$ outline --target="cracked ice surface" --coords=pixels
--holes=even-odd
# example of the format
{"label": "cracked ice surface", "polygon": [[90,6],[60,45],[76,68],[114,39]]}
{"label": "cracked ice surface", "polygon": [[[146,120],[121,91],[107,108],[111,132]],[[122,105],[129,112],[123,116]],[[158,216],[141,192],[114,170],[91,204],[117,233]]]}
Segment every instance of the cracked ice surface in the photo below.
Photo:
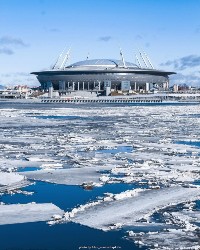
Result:
{"label": "cracked ice surface", "polygon": [[3,194],[5,192],[11,192],[21,188],[27,186],[31,184],[30,181],[27,180],[25,176],[10,172],[9,173],[0,171],[0,194]]}
{"label": "cracked ice surface", "polygon": [[145,234],[136,234],[131,231],[129,233],[129,239],[134,239],[135,243],[142,246],[148,246],[148,249],[167,250],[199,250],[199,237],[197,233],[174,229],[167,229],[167,230],[157,233],[159,232],[153,232],[155,233],[150,232]]}
{"label": "cracked ice surface", "polygon": [[53,204],[49,203],[37,204],[33,203],[29,203],[27,204],[20,204],[4,205],[0,205],[0,225],[10,224],[21,223],[33,222],[44,221],[50,220],[55,214],[58,215],[62,216],[63,215],[63,211]]}
{"label": "cracked ice surface", "polygon": [[[41,180],[69,185],[80,185],[84,183],[91,182],[104,184],[109,183],[136,183],[139,188],[148,188],[148,190],[140,193],[136,196],[130,196],[125,199],[115,200],[112,194],[105,197],[101,202],[94,200],[95,206],[85,204],[85,210],[80,213],[78,208],[74,208],[77,212],[72,219],[77,220],[80,215],[80,224],[83,220],[81,213],[85,215],[85,220],[89,225],[89,212],[97,209],[98,213],[106,215],[106,211],[113,216],[104,223],[111,223],[109,230],[128,224],[127,220],[123,214],[133,214],[130,221],[135,228],[138,222],[143,228],[153,223],[135,221],[145,214],[149,216],[156,210],[164,217],[164,212],[160,209],[164,206],[173,207],[171,203],[177,204],[199,199],[199,188],[187,188],[192,186],[193,182],[200,180],[200,150],[198,146],[178,144],[179,141],[200,142],[200,132],[199,105],[179,106],[133,106],[113,107],[75,105],[68,108],[59,108],[54,104],[41,107],[34,105],[19,109],[0,109],[0,170],[10,172],[25,166],[38,167],[42,170],[22,172],[27,178]],[[141,231],[140,235],[134,236],[134,231],[130,237],[135,241],[159,249],[163,247],[174,249],[180,235],[184,247],[195,246],[198,242],[199,219],[198,210],[194,207],[192,212],[186,214],[185,210],[173,211],[163,223],[154,223],[153,228],[159,226],[160,230],[154,234],[146,234]],[[138,212],[134,213],[131,206],[134,202],[138,204]],[[95,217],[94,222],[96,228],[107,227],[98,222]],[[120,212],[119,221],[115,216],[115,211]],[[125,210],[117,211],[120,206]],[[145,204],[147,200],[146,209],[141,206]],[[165,237],[165,242],[161,241],[162,237]],[[131,224],[128,230],[132,231]],[[118,194],[120,198],[123,194]],[[102,211],[98,210],[102,206]],[[187,223],[183,223],[184,219]]]}
{"label": "cracked ice surface", "polygon": [[178,187],[164,188],[160,190],[149,191],[151,190],[145,191],[136,196],[130,197],[124,196],[124,199],[120,199],[109,202],[101,203],[97,204],[75,214],[74,218],[70,219],[73,221],[90,227],[105,230],[109,230],[111,225],[121,224],[121,227],[125,226],[129,226],[133,224],[137,221],[143,218],[147,217],[156,211],[161,209],[165,207],[171,206],[174,204],[182,203],[189,200],[191,201],[200,198],[200,188],[185,188],[176,186]]}

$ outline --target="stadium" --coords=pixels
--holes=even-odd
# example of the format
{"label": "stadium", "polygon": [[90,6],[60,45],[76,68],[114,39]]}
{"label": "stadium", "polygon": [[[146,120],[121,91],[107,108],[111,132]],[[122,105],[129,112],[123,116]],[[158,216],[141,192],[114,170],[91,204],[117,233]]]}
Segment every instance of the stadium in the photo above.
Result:
{"label": "stadium", "polygon": [[168,72],[154,69],[152,64],[146,54],[139,53],[143,61],[144,68],[136,55],[136,57],[138,64],[125,61],[122,52],[120,52],[122,60],[110,59],[97,59],[80,61],[65,67],[65,62],[69,55],[69,51],[63,60],[59,59],[63,56],[60,55],[56,63],[51,70],[35,72],[30,73],[37,76],[43,90],[48,90],[52,86],[54,90],[58,90],[62,94],[83,90],[84,91],[97,92],[103,95],[108,95],[115,92],[140,92],[144,91],[147,92],[152,89],[167,90],[169,86],[169,75],[176,73],[174,72]]}

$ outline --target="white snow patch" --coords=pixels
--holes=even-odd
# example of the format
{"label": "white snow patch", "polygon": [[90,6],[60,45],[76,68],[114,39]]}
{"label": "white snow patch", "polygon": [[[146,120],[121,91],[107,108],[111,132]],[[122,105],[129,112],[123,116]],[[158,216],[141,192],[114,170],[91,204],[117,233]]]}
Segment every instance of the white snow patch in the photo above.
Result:
{"label": "white snow patch", "polygon": [[30,203],[26,204],[22,204],[4,205],[0,205],[0,225],[12,224],[21,223],[33,222],[44,221],[50,220],[55,214],[61,216],[63,215],[63,211],[53,204],[51,203],[35,204],[37,203]]}
{"label": "white snow patch", "polygon": [[185,188],[176,186],[174,187],[161,189],[159,190],[149,190],[141,192],[140,195],[134,196],[125,199],[119,200],[114,200],[106,202],[100,202],[88,208],[83,211],[77,211],[72,221],[94,228],[105,230],[109,230],[109,226],[118,223],[122,224],[124,226],[128,226],[145,217],[148,217],[156,211],[162,208],[170,206],[176,204],[192,200],[196,200],[200,195],[200,188]]}
{"label": "white snow patch", "polygon": [[23,180],[24,180],[24,176],[22,175],[20,175],[16,173],[12,173],[0,172],[0,185],[10,185],[14,183],[19,182]]}
{"label": "white snow patch", "polygon": [[99,170],[110,169],[108,168],[110,167],[107,166],[103,167],[86,167],[78,168],[60,169],[56,169],[52,171],[50,169],[46,170],[31,171],[23,172],[24,175],[28,178],[36,180],[40,180],[59,184],[74,185],[81,185],[84,183],[95,183],[95,185],[97,185],[107,180],[107,179],[108,178],[104,177],[101,178],[101,174],[97,171]]}

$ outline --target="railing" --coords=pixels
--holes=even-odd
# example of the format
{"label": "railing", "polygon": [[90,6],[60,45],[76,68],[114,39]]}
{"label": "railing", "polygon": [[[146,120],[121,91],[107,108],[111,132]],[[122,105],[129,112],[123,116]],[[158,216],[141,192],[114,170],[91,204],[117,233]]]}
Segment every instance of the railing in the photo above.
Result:
{"label": "railing", "polygon": [[44,103],[162,103],[162,99],[128,99],[119,99],[121,100],[113,99],[63,99],[65,100],[59,99],[42,99],[41,102]]}

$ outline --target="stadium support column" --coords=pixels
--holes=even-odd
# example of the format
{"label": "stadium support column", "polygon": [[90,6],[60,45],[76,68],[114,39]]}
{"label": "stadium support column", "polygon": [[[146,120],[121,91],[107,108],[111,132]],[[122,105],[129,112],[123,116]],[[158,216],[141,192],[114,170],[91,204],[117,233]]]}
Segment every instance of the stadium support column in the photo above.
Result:
{"label": "stadium support column", "polygon": [[65,81],[61,80],[60,82],[59,80],[59,93],[62,94],[65,92],[66,92],[66,85]]}
{"label": "stadium support column", "polygon": [[164,85],[164,90],[169,90],[169,81],[166,81]]}
{"label": "stadium support column", "polygon": [[73,92],[75,89],[75,85],[73,81]]}
{"label": "stadium support column", "polygon": [[83,83],[83,91],[84,89],[84,81]]}
{"label": "stadium support column", "polygon": [[52,85],[49,89],[49,93],[48,97],[51,98],[53,97],[53,88]]}
{"label": "stadium support column", "polygon": [[78,83],[77,89],[79,92],[79,81]]}
{"label": "stadium support column", "polygon": [[111,81],[106,80],[105,82],[104,80],[104,89],[106,96],[110,95],[111,91]]}
{"label": "stadium support column", "polygon": [[106,87],[106,96],[110,96],[109,95],[111,92],[111,87]]}
{"label": "stadium support column", "polygon": [[48,91],[48,97],[51,98],[53,97],[53,86],[51,82],[49,85],[49,91],[48,89],[49,93]]}
{"label": "stadium support column", "polygon": [[147,81],[146,84],[146,90],[145,88],[146,92],[149,92],[150,88],[150,85]]}

